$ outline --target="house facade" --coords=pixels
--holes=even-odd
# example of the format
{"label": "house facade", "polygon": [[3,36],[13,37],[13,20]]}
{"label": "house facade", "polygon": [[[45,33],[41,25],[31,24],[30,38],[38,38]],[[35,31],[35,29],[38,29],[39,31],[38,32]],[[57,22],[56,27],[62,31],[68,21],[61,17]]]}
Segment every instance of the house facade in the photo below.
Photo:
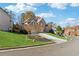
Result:
{"label": "house facade", "polygon": [[30,21],[30,19],[27,21],[26,19],[26,23],[24,20],[25,23],[23,25],[24,29],[29,33],[37,33],[44,32],[46,22],[45,24],[45,22],[43,18],[36,16],[38,17],[34,17],[36,18]]}
{"label": "house facade", "polygon": [[56,28],[54,27],[56,27],[55,24],[51,23],[49,23],[45,25],[45,30],[43,31],[48,32],[54,33],[54,32]]}
{"label": "house facade", "polygon": [[53,32],[52,28],[53,29],[54,28],[52,24],[52,22],[47,24],[46,24],[45,20],[41,17],[40,16],[36,16],[32,11],[28,11],[28,12],[22,14],[23,18],[22,17],[23,20],[22,21],[23,25],[22,23],[22,28],[28,32],[29,33],[36,33],[49,32]]}
{"label": "house facade", "polygon": [[72,26],[74,27],[69,27],[64,29],[64,35],[69,36],[79,36],[79,26]]}
{"label": "house facade", "polygon": [[1,8],[0,9],[0,30],[7,31],[12,30],[12,29],[11,26],[12,28],[11,18],[9,14],[4,10]]}

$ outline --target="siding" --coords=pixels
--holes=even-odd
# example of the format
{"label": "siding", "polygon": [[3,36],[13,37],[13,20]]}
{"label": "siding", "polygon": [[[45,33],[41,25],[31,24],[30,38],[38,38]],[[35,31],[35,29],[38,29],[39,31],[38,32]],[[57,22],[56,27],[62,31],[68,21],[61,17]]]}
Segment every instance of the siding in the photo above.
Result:
{"label": "siding", "polygon": [[10,26],[10,17],[9,16],[4,10],[0,9],[0,29],[3,30],[8,31]]}

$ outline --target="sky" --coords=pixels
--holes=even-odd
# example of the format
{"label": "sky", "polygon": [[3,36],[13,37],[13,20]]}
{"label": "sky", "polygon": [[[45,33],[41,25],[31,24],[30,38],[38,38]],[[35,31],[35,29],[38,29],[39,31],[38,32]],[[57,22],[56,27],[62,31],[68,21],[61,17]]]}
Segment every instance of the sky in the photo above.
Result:
{"label": "sky", "polygon": [[40,16],[40,17],[44,18],[44,19],[47,23],[52,22],[57,24],[58,25],[62,26],[62,27],[66,26],[79,25],[79,3],[0,3],[0,7],[7,9],[10,11],[11,11],[16,15],[15,18],[16,23],[19,18],[20,20],[20,14],[26,11],[33,11],[34,12],[36,16]]}

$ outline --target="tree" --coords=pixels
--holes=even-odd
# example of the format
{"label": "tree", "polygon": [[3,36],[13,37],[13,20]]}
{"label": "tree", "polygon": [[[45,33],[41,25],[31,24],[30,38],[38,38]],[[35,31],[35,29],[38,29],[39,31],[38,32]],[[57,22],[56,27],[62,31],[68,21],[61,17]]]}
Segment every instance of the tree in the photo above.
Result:
{"label": "tree", "polygon": [[20,25],[17,23],[13,25],[13,30],[14,32],[18,32],[19,34],[20,30]]}
{"label": "tree", "polygon": [[56,29],[56,34],[61,36],[63,31],[61,27],[62,26],[57,26]]}
{"label": "tree", "polygon": [[31,11],[28,11],[22,14],[23,21],[28,20],[29,20],[29,21],[34,19],[35,18],[35,14]]}

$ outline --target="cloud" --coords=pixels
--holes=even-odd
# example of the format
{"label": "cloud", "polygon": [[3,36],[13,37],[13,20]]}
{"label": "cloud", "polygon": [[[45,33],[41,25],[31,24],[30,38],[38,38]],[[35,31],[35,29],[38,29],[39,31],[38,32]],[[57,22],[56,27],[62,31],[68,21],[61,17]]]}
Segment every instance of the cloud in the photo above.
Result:
{"label": "cloud", "polygon": [[36,16],[38,16],[46,18],[56,17],[54,14],[49,12],[50,13],[41,13]]}
{"label": "cloud", "polygon": [[62,26],[64,26],[69,25],[67,26],[79,25],[79,20],[76,18],[69,18],[65,19],[62,21],[58,23]]}
{"label": "cloud", "polygon": [[41,6],[45,4],[46,3],[27,3],[27,5],[32,6]]}
{"label": "cloud", "polygon": [[79,5],[79,3],[71,3],[70,6],[73,7],[78,7]]}
{"label": "cloud", "polygon": [[35,6],[37,4],[33,3],[25,3],[30,6]]}
{"label": "cloud", "polygon": [[74,23],[76,20],[76,18],[67,18],[66,20],[65,18],[65,23]]}
{"label": "cloud", "polygon": [[5,9],[9,10],[7,11],[13,11],[11,12],[15,15],[12,19],[14,23],[22,21],[21,20],[21,13],[23,13],[27,11],[34,11],[32,12],[36,11],[36,8],[30,5],[28,5],[25,3],[16,3],[18,4],[6,6]]}
{"label": "cloud", "polygon": [[49,3],[48,6],[50,6],[52,8],[62,9],[66,9],[66,6],[69,4],[65,3]]}
{"label": "cloud", "polygon": [[79,7],[79,3],[69,3],[71,4],[65,3],[49,3],[48,6],[51,6],[49,7],[59,9],[63,10],[67,8],[67,6],[74,7]]}
{"label": "cloud", "polygon": [[26,11],[35,11],[37,9],[35,7],[27,5],[28,4],[22,3],[18,3],[15,5],[11,5],[4,7],[7,9],[16,13],[20,13]]}

